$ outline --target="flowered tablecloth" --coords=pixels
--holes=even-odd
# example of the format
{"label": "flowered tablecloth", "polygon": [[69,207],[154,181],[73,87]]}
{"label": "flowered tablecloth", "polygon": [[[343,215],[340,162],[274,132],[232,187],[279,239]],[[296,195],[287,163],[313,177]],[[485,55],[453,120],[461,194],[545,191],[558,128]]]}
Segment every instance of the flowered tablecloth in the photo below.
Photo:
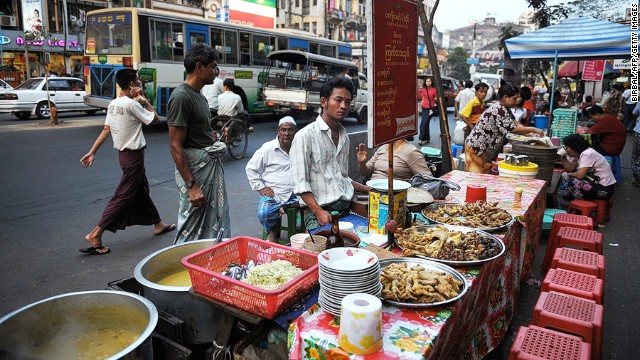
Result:
{"label": "flowered tablecloth", "polygon": [[[454,171],[442,177],[461,184],[463,191],[450,193],[445,201],[464,201],[467,184],[483,184],[487,186],[487,201],[498,202],[500,206],[521,219],[502,234],[497,235],[505,242],[506,251],[504,256],[479,268],[458,268],[470,287],[466,295],[452,306],[418,310],[383,306],[383,349],[374,354],[351,356],[340,349],[337,340],[340,319],[324,311],[316,304],[292,323],[289,328],[289,347],[291,359],[398,359],[424,358],[435,359],[482,358],[500,343],[512,318],[520,286],[520,281],[528,279],[538,246],[544,209],[545,182],[540,180],[516,179]],[[524,187],[521,205],[515,205],[513,201],[515,187]]]}

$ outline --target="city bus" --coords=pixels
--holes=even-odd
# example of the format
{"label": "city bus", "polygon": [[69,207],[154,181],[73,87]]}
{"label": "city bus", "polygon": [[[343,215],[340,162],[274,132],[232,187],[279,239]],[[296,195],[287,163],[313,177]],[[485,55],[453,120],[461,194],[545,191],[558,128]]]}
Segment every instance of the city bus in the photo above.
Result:
{"label": "city bus", "polygon": [[205,43],[218,50],[219,56],[217,60],[222,78],[233,78],[236,85],[242,87],[248,98],[249,112],[271,112],[270,107],[261,100],[261,75],[269,53],[275,50],[298,50],[351,61],[352,49],[348,43],[315,37],[310,33],[292,30],[256,28],[152,9],[128,8],[106,8],[87,13],[85,47],[83,61],[87,94],[85,104],[106,110],[110,101],[117,96],[119,89],[115,82],[115,73],[122,68],[132,68],[137,70],[143,82],[143,90],[160,116],[166,116],[166,106],[172,90],[185,80],[186,75],[183,64],[185,52],[194,44]]}

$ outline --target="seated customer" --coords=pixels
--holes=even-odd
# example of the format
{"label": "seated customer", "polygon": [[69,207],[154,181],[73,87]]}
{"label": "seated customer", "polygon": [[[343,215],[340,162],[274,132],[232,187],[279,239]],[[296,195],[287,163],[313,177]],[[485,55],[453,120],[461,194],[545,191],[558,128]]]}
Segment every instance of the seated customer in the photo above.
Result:
{"label": "seated customer", "polygon": [[564,195],[559,196],[558,203],[565,208],[567,203],[574,199],[596,200],[603,199],[608,199],[612,197],[614,193],[614,185],[616,181],[612,172],[610,165],[604,157],[589,146],[588,142],[580,134],[573,134],[563,138],[564,148],[567,154],[562,159],[562,165],[566,171],[562,175],[563,181],[568,184]]}
{"label": "seated customer", "polygon": [[289,153],[296,130],[296,123],[292,117],[286,116],[279,121],[276,138],[266,143],[256,151],[246,166],[245,170],[252,190],[258,191],[260,195],[258,207],[258,218],[264,229],[268,234],[267,240],[273,242],[277,241],[280,229],[278,220],[286,207],[298,205],[297,197],[293,193],[293,187],[291,183],[290,158]]}
{"label": "seated customer", "polygon": [[[428,167],[423,153],[414,146],[403,139],[394,142],[393,155],[394,160],[393,167],[393,179],[408,181],[414,175],[424,173],[432,175]],[[368,162],[367,159],[366,145],[361,143],[358,147],[357,159],[358,159],[360,173],[366,177],[371,176],[371,179],[380,179],[388,177],[388,145],[381,145]]]}
{"label": "seated customer", "polygon": [[603,108],[597,105],[595,105],[588,109],[590,119],[596,123],[590,127],[589,132],[592,136],[593,148],[602,155],[609,156],[616,156],[620,154],[625,146],[627,134],[626,128],[622,122],[617,119],[615,115],[605,114]]}
{"label": "seated customer", "polygon": [[235,84],[233,79],[225,79],[223,82],[223,86],[224,92],[218,96],[218,115],[233,116],[243,112],[244,110],[241,97],[233,92],[234,87],[235,89]]}

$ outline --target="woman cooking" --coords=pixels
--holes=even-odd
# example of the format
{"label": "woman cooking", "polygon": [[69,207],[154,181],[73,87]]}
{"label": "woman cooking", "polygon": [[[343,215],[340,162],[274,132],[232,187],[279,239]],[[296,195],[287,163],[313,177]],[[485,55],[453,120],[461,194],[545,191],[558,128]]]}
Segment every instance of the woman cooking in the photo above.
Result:
{"label": "woman cooking", "polygon": [[498,92],[499,101],[493,104],[485,110],[465,141],[465,167],[468,172],[489,174],[491,169],[491,162],[495,160],[500,152],[504,143],[504,140],[508,132],[519,134],[536,133],[541,136],[545,135],[543,131],[534,127],[528,127],[516,122],[510,109],[515,106],[517,97],[519,96],[519,89],[512,85],[504,83],[500,88]]}
{"label": "woman cooking", "polygon": [[574,199],[597,200],[602,200],[611,198],[614,193],[614,185],[616,181],[610,166],[606,159],[600,154],[590,147],[587,141],[580,134],[572,134],[563,139],[565,152],[559,151],[562,155],[562,164],[566,172],[563,173],[562,178],[567,184],[567,191],[559,196],[558,203],[562,206]]}

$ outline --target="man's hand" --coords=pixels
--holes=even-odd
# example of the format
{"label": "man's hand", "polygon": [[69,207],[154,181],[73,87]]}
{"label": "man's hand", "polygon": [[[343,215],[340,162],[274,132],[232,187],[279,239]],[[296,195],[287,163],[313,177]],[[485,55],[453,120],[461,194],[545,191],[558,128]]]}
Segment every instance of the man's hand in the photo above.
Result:
{"label": "man's hand", "polygon": [[362,143],[361,142],[358,146],[357,151],[357,158],[358,162],[366,162],[368,157],[368,155],[366,149],[366,145]]}
{"label": "man's hand", "polygon": [[274,198],[275,196],[274,191],[269,187],[265,187],[257,191],[263,196],[265,196],[270,198]]}
{"label": "man's hand", "polygon": [[321,208],[315,212],[314,213],[314,214],[317,218],[320,225],[323,226],[328,224],[331,223],[331,215],[326,211]]}
{"label": "man's hand", "polygon": [[94,159],[94,155],[88,153],[82,157],[80,161],[83,166],[86,167],[90,167],[93,163]]}
{"label": "man's hand", "polygon": [[188,190],[190,201],[193,207],[203,207],[207,205],[207,200],[202,190],[198,184],[195,184],[194,186],[189,189]]}

